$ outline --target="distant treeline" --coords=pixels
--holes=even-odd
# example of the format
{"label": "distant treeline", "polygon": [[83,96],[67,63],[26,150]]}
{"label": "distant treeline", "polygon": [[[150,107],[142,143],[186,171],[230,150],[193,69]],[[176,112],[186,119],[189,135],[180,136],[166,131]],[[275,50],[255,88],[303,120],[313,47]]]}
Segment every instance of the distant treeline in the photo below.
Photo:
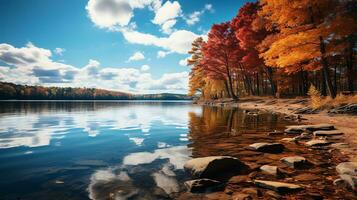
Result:
{"label": "distant treeline", "polygon": [[53,87],[33,86],[13,84],[13,83],[0,82],[0,99],[3,100],[63,100],[187,100],[192,99],[186,95],[165,93],[159,94],[148,94],[138,95],[122,92],[106,90],[102,89],[90,88],[83,88],[61,87]]}

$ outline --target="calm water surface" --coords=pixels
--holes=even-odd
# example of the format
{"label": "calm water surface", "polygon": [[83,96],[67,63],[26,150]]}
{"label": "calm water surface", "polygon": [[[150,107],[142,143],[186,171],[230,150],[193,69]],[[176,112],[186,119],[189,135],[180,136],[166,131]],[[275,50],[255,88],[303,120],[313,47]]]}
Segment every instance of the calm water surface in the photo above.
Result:
{"label": "calm water surface", "polygon": [[241,110],[216,107],[203,107],[186,102],[0,102],[0,200],[23,199],[35,199],[39,200],[58,199],[167,199],[174,198],[179,192],[184,190],[183,183],[187,178],[183,170],[183,164],[192,157],[212,155],[234,155],[234,149],[246,135],[280,129],[287,124],[274,115],[270,114],[263,114],[256,116],[245,115]]}

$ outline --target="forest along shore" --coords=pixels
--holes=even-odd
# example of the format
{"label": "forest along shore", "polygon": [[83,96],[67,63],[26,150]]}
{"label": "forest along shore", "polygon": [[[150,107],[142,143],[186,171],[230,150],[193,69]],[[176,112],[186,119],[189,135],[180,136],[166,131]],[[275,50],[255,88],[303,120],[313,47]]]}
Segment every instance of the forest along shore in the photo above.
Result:
{"label": "forest along shore", "polygon": [[237,107],[249,111],[253,111],[276,113],[283,114],[285,119],[295,121],[299,124],[332,124],[339,130],[344,133],[344,140],[347,145],[336,145],[341,152],[349,157],[351,161],[357,162],[357,105],[351,106],[347,109],[342,106],[341,107],[328,110],[314,110],[309,107],[310,98],[304,98],[282,99],[274,99],[267,97],[248,97],[246,98],[242,98],[238,101],[234,101],[230,99],[224,99],[205,101],[200,101],[194,102],[203,105]]}

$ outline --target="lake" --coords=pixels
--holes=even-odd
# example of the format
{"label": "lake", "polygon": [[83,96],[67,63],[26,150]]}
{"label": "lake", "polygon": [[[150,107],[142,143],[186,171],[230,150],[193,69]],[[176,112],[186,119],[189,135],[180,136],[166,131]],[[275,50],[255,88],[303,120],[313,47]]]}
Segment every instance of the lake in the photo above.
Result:
{"label": "lake", "polygon": [[126,102],[85,101],[71,102],[48,102],[44,101],[32,102],[0,102],[0,199],[35,199],[40,200],[59,199],[172,199],[184,189],[183,182],[188,179],[183,170],[183,164],[192,157],[215,155],[230,155],[239,156],[238,147],[259,140],[261,133],[283,128],[287,123],[277,115],[269,114],[249,115],[238,109],[194,105],[186,101],[164,102],[157,101],[151,102],[146,101]]}

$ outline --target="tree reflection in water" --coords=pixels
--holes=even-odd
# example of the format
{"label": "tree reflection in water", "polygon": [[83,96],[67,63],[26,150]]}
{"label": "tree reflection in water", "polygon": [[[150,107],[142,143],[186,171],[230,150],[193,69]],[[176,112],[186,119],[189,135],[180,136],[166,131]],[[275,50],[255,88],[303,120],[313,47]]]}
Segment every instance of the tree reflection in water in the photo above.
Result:
{"label": "tree reflection in water", "polygon": [[280,119],[278,115],[267,113],[248,113],[245,111],[237,108],[215,107],[203,107],[202,115],[198,115],[195,113],[189,113],[189,132],[190,142],[189,147],[193,147],[193,157],[216,155],[238,155],[244,146],[259,141],[267,141],[272,140],[266,134],[267,132],[282,129],[287,125],[287,122]]}

